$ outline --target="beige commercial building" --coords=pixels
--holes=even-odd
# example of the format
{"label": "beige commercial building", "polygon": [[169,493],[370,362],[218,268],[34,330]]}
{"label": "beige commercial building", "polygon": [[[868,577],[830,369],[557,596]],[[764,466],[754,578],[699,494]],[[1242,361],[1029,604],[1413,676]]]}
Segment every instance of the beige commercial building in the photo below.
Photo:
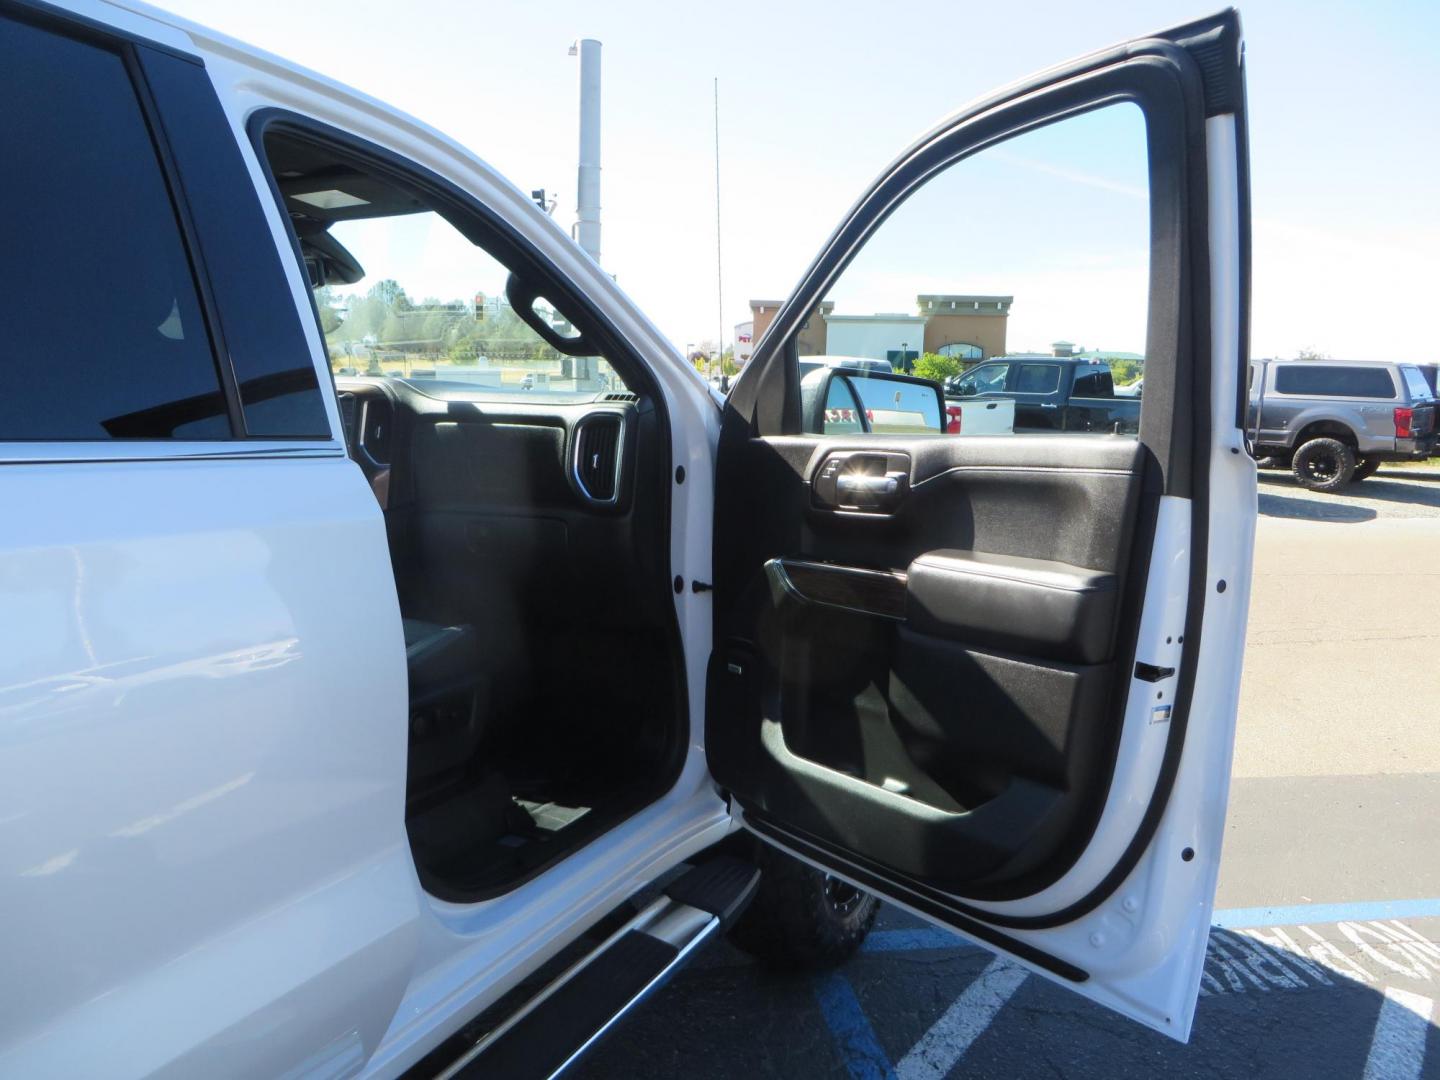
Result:
{"label": "beige commercial building", "polygon": [[[819,305],[803,323],[797,340],[799,355],[823,355],[826,351],[826,329],[824,317],[833,311],[834,303],[827,301]],[[758,342],[764,335],[783,302],[776,300],[752,300],[750,303],[753,341]]]}
{"label": "beige commercial building", "polygon": [[[917,295],[914,313],[858,315],[835,313],[833,302],[824,301],[807,317],[797,337],[799,355],[849,355],[891,360],[898,367],[906,366],[922,351],[976,360],[1005,354],[1008,316],[1014,296],[955,294]],[[782,302],[770,300],[751,300],[753,339],[759,341],[774,318]]]}

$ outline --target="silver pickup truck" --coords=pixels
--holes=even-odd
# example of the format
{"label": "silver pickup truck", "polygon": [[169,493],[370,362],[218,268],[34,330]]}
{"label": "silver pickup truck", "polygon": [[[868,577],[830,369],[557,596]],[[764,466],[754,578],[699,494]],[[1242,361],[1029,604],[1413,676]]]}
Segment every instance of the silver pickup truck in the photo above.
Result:
{"label": "silver pickup truck", "polygon": [[1436,441],[1437,395],[1420,367],[1411,364],[1312,360],[1255,360],[1250,364],[1247,434],[1257,458],[1289,466],[1300,485],[1314,490],[1335,491],[1373,474],[1384,461],[1424,459],[1433,453]]}

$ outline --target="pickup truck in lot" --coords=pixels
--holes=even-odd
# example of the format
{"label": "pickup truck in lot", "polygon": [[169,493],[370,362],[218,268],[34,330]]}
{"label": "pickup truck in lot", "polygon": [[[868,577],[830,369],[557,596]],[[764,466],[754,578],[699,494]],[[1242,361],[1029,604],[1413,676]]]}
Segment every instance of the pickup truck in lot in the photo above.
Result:
{"label": "pickup truck in lot", "polygon": [[1423,460],[1435,451],[1438,409],[1436,395],[1422,367],[1410,364],[1319,360],[1254,360],[1250,365],[1246,432],[1257,459],[1290,468],[1299,484],[1314,491],[1336,491],[1373,474],[1384,461]]}
{"label": "pickup truck in lot", "polygon": [[1139,397],[1118,397],[1109,364],[1096,359],[1042,357],[999,357],[980,364],[946,381],[945,392],[948,401],[1013,400],[1015,411],[1012,429],[1017,433],[1060,432],[1137,433],[1141,404]]}

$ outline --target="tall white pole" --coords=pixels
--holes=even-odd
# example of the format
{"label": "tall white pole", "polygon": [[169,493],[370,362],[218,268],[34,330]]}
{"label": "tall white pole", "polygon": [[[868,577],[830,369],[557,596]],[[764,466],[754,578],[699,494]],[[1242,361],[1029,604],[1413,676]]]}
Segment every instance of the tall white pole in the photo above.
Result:
{"label": "tall white pole", "polygon": [[719,335],[717,342],[717,358],[723,372],[724,332],[723,282],[721,251],[720,159],[718,96],[718,75],[713,84],[714,100],[715,169],[716,173],[717,287],[717,304]]}
{"label": "tall white pole", "polygon": [[598,264],[601,256],[600,188],[601,170],[601,41],[586,38],[578,42],[580,69],[580,111],[576,241]]}

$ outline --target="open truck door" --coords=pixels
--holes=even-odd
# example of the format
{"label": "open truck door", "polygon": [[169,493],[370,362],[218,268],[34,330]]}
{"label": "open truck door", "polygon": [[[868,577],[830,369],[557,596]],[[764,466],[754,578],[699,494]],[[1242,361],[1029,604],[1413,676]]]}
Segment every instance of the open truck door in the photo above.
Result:
{"label": "open truck door", "polygon": [[[1187,1038],[1199,986],[1219,863],[1243,654],[1256,506],[1255,471],[1244,441],[1249,235],[1244,83],[1240,23],[1233,10],[1057,66],[967,107],[906,149],[854,206],[769,327],[726,402],[718,462],[715,550],[715,641],[705,738],[713,774],[756,835],[830,872],[1009,956],[1033,971],[1180,1040]],[[1144,358],[1145,393],[1138,434],[948,435],[922,418],[904,431],[835,420],[898,393],[883,376],[828,371],[822,388],[801,384],[796,341],[805,321],[880,310],[916,297],[930,337],[981,325],[988,297],[954,290],[982,287],[987,276],[1014,281],[1012,344],[1028,304],[1075,323],[1112,304],[1097,333],[1132,316]],[[1139,264],[1108,247],[1135,220]],[[1087,193],[1096,209],[1072,212],[1051,191]],[[1037,221],[1065,243],[1035,259]],[[1134,183],[1112,176],[1117,160],[1137,163]],[[1065,299],[1089,289],[1095,299],[1081,309]],[[1037,318],[1023,326],[1033,336],[1053,326]]]}

